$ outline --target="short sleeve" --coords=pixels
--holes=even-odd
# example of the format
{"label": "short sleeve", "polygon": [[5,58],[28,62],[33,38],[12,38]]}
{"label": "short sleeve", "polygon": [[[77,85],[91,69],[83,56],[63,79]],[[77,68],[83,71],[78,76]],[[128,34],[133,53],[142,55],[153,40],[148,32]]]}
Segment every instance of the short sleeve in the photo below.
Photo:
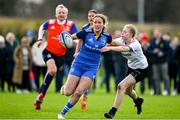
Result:
{"label": "short sleeve", "polygon": [[109,35],[107,37],[107,43],[111,43],[112,41],[112,37],[113,36]]}
{"label": "short sleeve", "polygon": [[140,47],[141,49],[141,46],[139,42],[137,41],[135,42],[134,42],[128,45],[128,46],[131,52],[132,51],[137,51]]}
{"label": "short sleeve", "polygon": [[76,35],[78,39],[82,39],[84,41],[87,34],[88,33],[84,30],[82,30],[78,32],[77,31]]}
{"label": "short sleeve", "polygon": [[75,24],[73,24],[71,30],[71,34],[73,34],[77,32],[77,29]]}

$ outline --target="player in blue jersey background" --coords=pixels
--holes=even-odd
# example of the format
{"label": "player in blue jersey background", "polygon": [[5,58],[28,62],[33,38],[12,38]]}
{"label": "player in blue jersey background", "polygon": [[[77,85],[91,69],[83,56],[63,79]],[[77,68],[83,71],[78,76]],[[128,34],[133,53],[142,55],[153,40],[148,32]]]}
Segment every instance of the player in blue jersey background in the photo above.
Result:
{"label": "player in blue jersey background", "polygon": [[65,115],[68,111],[70,109],[77,103],[83,93],[90,88],[96,74],[99,68],[100,62],[100,58],[101,54],[100,49],[104,47],[107,43],[111,43],[112,39],[111,35],[108,33],[106,27],[108,22],[106,16],[102,14],[96,14],[94,18],[93,17],[93,22],[92,27],[89,28],[85,30],[81,30],[81,31],[77,33],[72,35],[73,40],[74,39],[82,39],[83,43],[78,55],[75,58],[71,66],[71,68],[66,82],[64,86],[63,94],[67,96],[71,96],[67,103],[58,115],[58,119],[63,119]]}

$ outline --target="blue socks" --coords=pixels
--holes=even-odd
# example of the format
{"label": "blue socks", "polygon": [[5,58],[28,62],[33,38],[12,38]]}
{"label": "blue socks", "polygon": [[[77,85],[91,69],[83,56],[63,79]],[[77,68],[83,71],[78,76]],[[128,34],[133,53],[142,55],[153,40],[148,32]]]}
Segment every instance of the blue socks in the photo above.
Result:
{"label": "blue socks", "polygon": [[48,88],[53,78],[53,76],[48,73],[46,75],[43,83],[40,90],[40,93],[43,93],[45,95]]}
{"label": "blue socks", "polygon": [[86,90],[83,95],[85,97],[89,96],[88,95],[88,90]]}
{"label": "blue socks", "polygon": [[73,105],[69,102],[68,102],[60,113],[64,115],[69,111],[69,109],[73,107]]}

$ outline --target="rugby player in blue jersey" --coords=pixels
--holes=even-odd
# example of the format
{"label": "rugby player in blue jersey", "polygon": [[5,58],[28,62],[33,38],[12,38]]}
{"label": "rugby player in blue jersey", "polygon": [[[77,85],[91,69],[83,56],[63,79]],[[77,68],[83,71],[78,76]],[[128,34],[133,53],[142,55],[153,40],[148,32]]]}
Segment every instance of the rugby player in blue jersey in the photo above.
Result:
{"label": "rugby player in blue jersey", "polygon": [[[98,11],[94,9],[92,9],[88,11],[88,23],[83,26],[82,30],[85,30],[88,29],[91,25],[92,27],[93,21],[94,16],[98,13]],[[81,110],[85,111],[86,109],[87,111],[87,103],[88,89],[87,92],[86,90],[80,99],[81,106]],[[83,42],[83,40],[79,39],[77,44],[76,47],[75,53],[74,56],[75,57],[78,55],[79,51],[82,46]],[[95,79],[94,80],[95,82]]]}
{"label": "rugby player in blue jersey", "polygon": [[93,17],[93,22],[92,27],[90,27],[77,33],[72,35],[73,40],[74,39],[82,39],[83,43],[78,55],[75,58],[72,64],[67,80],[64,86],[64,89],[63,94],[67,96],[71,96],[67,103],[58,115],[58,119],[64,119],[65,114],[77,103],[83,93],[90,88],[96,74],[99,68],[100,62],[100,58],[101,54],[100,49],[104,47],[107,43],[111,43],[112,39],[111,35],[107,32],[106,27],[108,22],[106,16],[102,14],[96,14],[94,18]]}

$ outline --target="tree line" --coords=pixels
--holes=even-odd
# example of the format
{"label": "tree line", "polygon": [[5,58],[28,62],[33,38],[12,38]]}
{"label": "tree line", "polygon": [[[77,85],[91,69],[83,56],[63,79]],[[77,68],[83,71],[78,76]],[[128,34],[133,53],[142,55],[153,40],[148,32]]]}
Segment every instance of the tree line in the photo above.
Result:
{"label": "tree line", "polygon": [[[110,20],[116,20],[133,22],[137,22],[137,18],[138,0],[42,0],[42,4],[38,4],[33,2],[28,2],[25,0],[0,0],[0,16],[14,17],[31,18],[49,18],[54,17],[55,7],[59,4],[63,4],[68,7],[69,11],[69,17],[75,19],[86,19],[87,11],[90,9],[94,8],[99,9],[100,12],[102,12],[108,16]],[[166,23],[179,24],[180,22],[180,9],[179,4],[180,6],[180,1],[178,0],[143,0],[145,1],[144,8],[145,12],[144,10],[145,22],[147,23],[151,22],[162,23]]]}

